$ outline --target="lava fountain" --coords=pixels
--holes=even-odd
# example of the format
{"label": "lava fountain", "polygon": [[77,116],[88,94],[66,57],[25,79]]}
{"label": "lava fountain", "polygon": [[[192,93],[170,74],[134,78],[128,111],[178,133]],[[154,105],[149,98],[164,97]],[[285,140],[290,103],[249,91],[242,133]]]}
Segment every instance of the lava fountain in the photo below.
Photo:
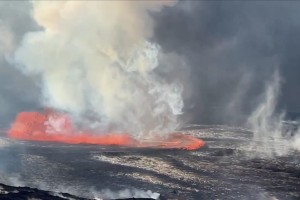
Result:
{"label": "lava fountain", "polygon": [[76,131],[70,118],[65,114],[50,112],[41,113],[39,112],[23,112],[18,114],[8,133],[9,137],[14,139],[34,141],[56,142],[72,144],[83,144],[106,145],[115,145],[127,147],[152,148],[179,149],[195,150],[203,146],[206,143],[202,140],[189,135],[186,135],[182,133],[172,133],[169,137],[155,141],[151,140],[137,141],[127,133],[115,133],[97,134],[86,131]]}

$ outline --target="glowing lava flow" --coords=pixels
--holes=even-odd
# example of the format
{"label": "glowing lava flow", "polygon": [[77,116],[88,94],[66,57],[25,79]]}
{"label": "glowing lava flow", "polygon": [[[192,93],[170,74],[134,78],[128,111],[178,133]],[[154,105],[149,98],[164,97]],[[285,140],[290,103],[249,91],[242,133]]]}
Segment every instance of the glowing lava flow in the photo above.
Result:
{"label": "glowing lava flow", "polygon": [[205,142],[197,138],[179,133],[171,134],[168,138],[161,141],[135,141],[129,134],[123,133],[94,134],[89,133],[77,132],[74,129],[70,119],[67,115],[49,112],[45,113],[33,112],[22,112],[17,117],[8,133],[9,137],[21,140],[40,141],[57,142],[73,144],[86,144],[109,145],[115,145],[131,147],[158,148],[172,148],[194,150],[204,146]]}

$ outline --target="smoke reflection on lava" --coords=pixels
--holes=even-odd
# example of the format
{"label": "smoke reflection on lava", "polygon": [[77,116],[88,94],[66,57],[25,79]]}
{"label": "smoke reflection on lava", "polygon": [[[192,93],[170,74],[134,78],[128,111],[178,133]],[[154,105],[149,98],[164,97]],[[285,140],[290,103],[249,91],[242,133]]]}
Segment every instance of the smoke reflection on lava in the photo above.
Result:
{"label": "smoke reflection on lava", "polygon": [[25,112],[19,113],[16,119],[8,133],[9,137],[20,140],[41,141],[56,142],[72,144],[86,144],[109,145],[116,145],[130,147],[153,148],[172,148],[194,150],[204,146],[205,142],[200,139],[180,133],[176,133],[172,134],[166,139],[154,141],[152,140],[142,141],[138,141],[131,137],[130,134],[124,133],[95,134],[83,131],[77,131],[75,130],[69,117],[65,114],[60,114],[49,111],[44,113],[34,112]]}

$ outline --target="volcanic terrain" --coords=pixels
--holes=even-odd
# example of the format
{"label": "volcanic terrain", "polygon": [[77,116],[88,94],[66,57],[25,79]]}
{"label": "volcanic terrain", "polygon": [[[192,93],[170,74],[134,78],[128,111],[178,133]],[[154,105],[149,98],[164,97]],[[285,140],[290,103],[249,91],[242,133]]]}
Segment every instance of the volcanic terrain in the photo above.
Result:
{"label": "volcanic terrain", "polygon": [[192,151],[176,149],[134,148],[113,146],[83,145],[27,141],[22,141],[1,137],[1,144],[0,159],[7,162],[0,165],[0,182],[12,185],[20,185],[58,192],[63,192],[86,198],[104,197],[109,198],[125,198],[122,194],[127,190],[127,198],[134,197],[135,193],[130,191],[150,191],[159,193],[168,199],[300,199],[300,158],[298,154],[292,152],[286,156],[270,156],[265,154],[252,146],[252,133],[243,129],[224,126],[213,126],[195,125],[183,129],[184,133],[203,139],[207,143],[204,147]]}

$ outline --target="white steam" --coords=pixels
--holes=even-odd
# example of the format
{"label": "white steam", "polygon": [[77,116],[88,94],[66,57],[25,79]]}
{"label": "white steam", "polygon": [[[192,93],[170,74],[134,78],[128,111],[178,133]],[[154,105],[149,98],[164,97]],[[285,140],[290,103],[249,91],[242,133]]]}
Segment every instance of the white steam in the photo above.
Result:
{"label": "white steam", "polygon": [[272,79],[267,85],[266,90],[264,94],[261,102],[248,119],[248,123],[254,134],[253,142],[251,144],[251,148],[257,152],[261,156],[281,156],[285,155],[289,153],[293,150],[300,150],[300,144],[299,140],[300,136],[299,128],[298,126],[296,131],[287,127],[290,125],[286,125],[284,119],[286,114],[282,113],[276,113],[276,109],[278,98],[280,91],[280,87],[281,81],[278,70],[273,75]]}
{"label": "white steam", "polygon": [[295,138],[294,143],[293,141],[292,147],[297,150],[300,151],[300,128],[298,128],[298,132],[296,137]]}
{"label": "white steam", "polygon": [[126,189],[118,191],[112,191],[108,189],[104,190],[100,191],[102,192],[93,192],[94,196],[94,197],[96,200],[105,199],[116,199],[135,198],[149,198],[157,200],[159,199],[160,195],[159,193],[153,192],[149,190],[147,191],[135,189]]}
{"label": "white steam", "polygon": [[165,58],[160,51],[160,46],[149,41],[152,35],[153,23],[149,14],[150,11],[158,11],[164,6],[173,5],[175,1],[63,1],[33,1],[33,16],[36,22],[42,27],[41,31],[33,32],[26,34],[21,45],[15,53],[15,60],[22,71],[30,75],[38,75],[42,78],[43,86],[44,105],[68,112],[82,121],[88,117],[93,119],[93,126],[103,130],[113,126],[115,130],[127,131],[137,136],[147,133],[165,133],[173,130],[178,126],[177,118],[183,107],[181,84],[165,82],[154,73],[161,59]]}

